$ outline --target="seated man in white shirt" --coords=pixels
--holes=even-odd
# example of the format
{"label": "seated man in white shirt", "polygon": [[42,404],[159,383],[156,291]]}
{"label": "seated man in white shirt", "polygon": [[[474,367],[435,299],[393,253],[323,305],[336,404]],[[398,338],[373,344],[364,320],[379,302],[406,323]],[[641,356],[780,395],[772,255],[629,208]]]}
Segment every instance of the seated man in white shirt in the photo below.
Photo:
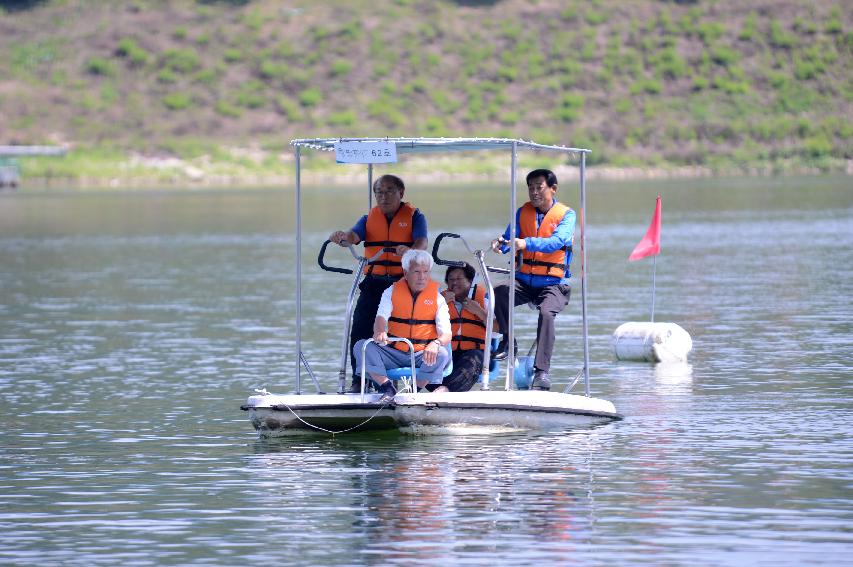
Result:
{"label": "seated man in white shirt", "polygon": [[373,325],[373,343],[368,344],[362,361],[362,350],[365,339],[358,341],[352,349],[356,359],[356,373],[360,374],[364,365],[368,375],[376,383],[381,394],[380,403],[389,403],[397,393],[393,382],[387,376],[387,369],[410,366],[409,346],[404,342],[398,341],[388,344],[388,336],[410,339],[414,347],[417,371],[417,387],[423,387],[429,384],[441,384],[443,372],[451,361],[451,356],[445,347],[452,338],[447,302],[439,292],[439,284],[431,279],[430,273],[433,263],[431,256],[426,251],[411,249],[402,256],[404,276],[383,293]]}

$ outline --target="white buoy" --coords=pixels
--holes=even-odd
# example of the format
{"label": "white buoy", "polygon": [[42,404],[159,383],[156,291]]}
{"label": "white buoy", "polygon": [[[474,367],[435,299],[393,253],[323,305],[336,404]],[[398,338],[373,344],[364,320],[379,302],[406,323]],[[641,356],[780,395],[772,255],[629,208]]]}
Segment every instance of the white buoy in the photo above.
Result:
{"label": "white buoy", "polygon": [[626,360],[656,362],[669,362],[686,361],[688,354],[692,348],[692,339],[688,332],[675,323],[635,322],[626,322],[619,326],[612,335],[611,344],[615,355],[618,360]]}

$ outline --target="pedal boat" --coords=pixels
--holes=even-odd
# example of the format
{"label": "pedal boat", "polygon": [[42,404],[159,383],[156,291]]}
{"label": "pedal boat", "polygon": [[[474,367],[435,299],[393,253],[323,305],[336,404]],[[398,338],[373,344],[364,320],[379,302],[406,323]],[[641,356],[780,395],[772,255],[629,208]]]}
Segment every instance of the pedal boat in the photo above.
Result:
{"label": "pedal boat", "polygon": [[[309,433],[334,434],[361,431],[392,430],[415,434],[455,434],[561,430],[591,427],[623,419],[611,402],[590,396],[586,279],[585,212],[585,169],[587,149],[538,144],[531,141],[489,138],[327,138],[294,140],[296,171],[296,249],[297,253],[296,310],[296,330],[295,393],[273,394],[264,389],[255,391],[240,408],[246,411],[253,426],[261,437],[277,437]],[[349,248],[360,265],[353,270],[327,266],[323,259],[328,240],[323,244],[318,261],[328,271],[355,274],[347,307],[337,394],[325,394],[301,351],[301,298],[302,292],[301,255],[301,154],[303,149],[334,151],[340,163],[366,163],[369,195],[373,179],[373,164],[396,161],[396,156],[413,153],[450,152],[485,150],[509,152],[511,159],[510,211],[516,211],[517,154],[520,149],[568,154],[579,160],[580,198],[579,222],[583,365],[573,380],[561,391],[519,390],[519,361],[512,351],[505,362],[505,380],[492,380],[490,349],[484,349],[484,370],[479,383],[469,392],[424,393],[413,388],[415,368],[401,370],[403,387],[390,403],[379,404],[380,394],[367,392],[363,375],[361,393],[346,393],[349,330],[355,293],[362,269],[370,259],[358,256]],[[494,298],[489,272],[514,273],[516,267],[515,250],[512,251],[509,270],[485,265],[483,250],[473,250],[462,240],[479,264],[479,272],[490,289],[489,297]],[[316,393],[303,393],[302,373],[303,367],[315,384]],[[463,237],[445,232],[434,244],[433,255],[437,264],[454,265],[453,261],[439,259],[437,251],[441,237]],[[491,316],[494,308],[493,299],[488,309],[487,344],[491,343]],[[584,395],[569,393],[582,377],[585,389]],[[513,344],[512,308],[510,308],[509,344]],[[552,375],[553,382],[558,385],[567,381]],[[515,217],[510,216],[511,233],[515,232]],[[495,382],[502,387],[493,389]]]}

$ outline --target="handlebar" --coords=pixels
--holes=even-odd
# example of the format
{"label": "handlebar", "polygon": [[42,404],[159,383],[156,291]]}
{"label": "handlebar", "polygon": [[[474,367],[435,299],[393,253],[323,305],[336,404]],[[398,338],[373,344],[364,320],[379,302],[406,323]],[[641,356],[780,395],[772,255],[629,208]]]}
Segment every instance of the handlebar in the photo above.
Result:
{"label": "handlebar", "polygon": [[509,274],[510,270],[507,268],[500,268],[492,266],[486,266],[486,267],[490,272],[503,274]]}
{"label": "handlebar", "polygon": [[453,233],[440,233],[436,239],[433,246],[432,255],[434,260],[437,265],[442,265],[456,267],[464,267],[465,263],[461,261],[444,260],[438,257],[438,252],[441,242],[445,237],[452,238],[461,238],[460,235]]}
{"label": "handlebar", "polygon": [[[332,241],[327,239],[323,244],[318,255],[318,265],[324,270],[332,272],[348,274],[352,274],[354,270],[346,268],[341,268],[327,265],[323,261],[327,247]],[[366,263],[372,262],[377,259],[383,254],[389,252],[395,252],[395,248],[385,247],[379,250],[373,257],[366,259],[356,254],[351,244],[345,247],[347,247],[355,259],[360,261],[364,259]]]}
{"label": "handlebar", "polygon": [[352,269],[329,266],[323,262],[324,258],[327,247],[331,242],[328,238],[323,244],[320,250],[318,257],[318,263],[320,267],[324,270],[332,272],[347,274],[352,274],[353,270]]}
{"label": "handlebar", "polygon": [[[443,265],[453,267],[464,267],[465,262],[448,260],[441,259],[438,254],[441,242],[445,237],[461,239],[469,252],[474,253],[464,238],[457,234],[448,232],[439,234],[436,239],[433,246],[432,254],[434,261],[437,265]],[[511,270],[492,266],[486,266],[487,270],[494,273],[509,274]]]}

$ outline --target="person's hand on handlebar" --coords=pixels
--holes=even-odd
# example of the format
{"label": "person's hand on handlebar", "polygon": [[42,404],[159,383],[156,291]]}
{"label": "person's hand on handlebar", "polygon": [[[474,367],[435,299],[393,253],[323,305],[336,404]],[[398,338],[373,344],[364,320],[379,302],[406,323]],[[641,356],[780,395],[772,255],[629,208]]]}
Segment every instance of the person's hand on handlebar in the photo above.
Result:
{"label": "person's hand on handlebar", "polygon": [[388,344],[388,336],[387,331],[382,331],[374,333],[373,338],[374,342],[381,345],[385,345]]}
{"label": "person's hand on handlebar", "polygon": [[345,231],[336,231],[331,233],[328,239],[332,242],[340,246],[345,247],[350,246],[352,243],[349,238],[349,233]]}
{"label": "person's hand on handlebar", "polygon": [[[498,237],[492,241],[491,246],[492,251],[497,253],[501,253],[501,246],[509,246],[511,243],[502,237]],[[516,250],[526,250],[526,240],[522,238],[515,238],[515,244]]]}

